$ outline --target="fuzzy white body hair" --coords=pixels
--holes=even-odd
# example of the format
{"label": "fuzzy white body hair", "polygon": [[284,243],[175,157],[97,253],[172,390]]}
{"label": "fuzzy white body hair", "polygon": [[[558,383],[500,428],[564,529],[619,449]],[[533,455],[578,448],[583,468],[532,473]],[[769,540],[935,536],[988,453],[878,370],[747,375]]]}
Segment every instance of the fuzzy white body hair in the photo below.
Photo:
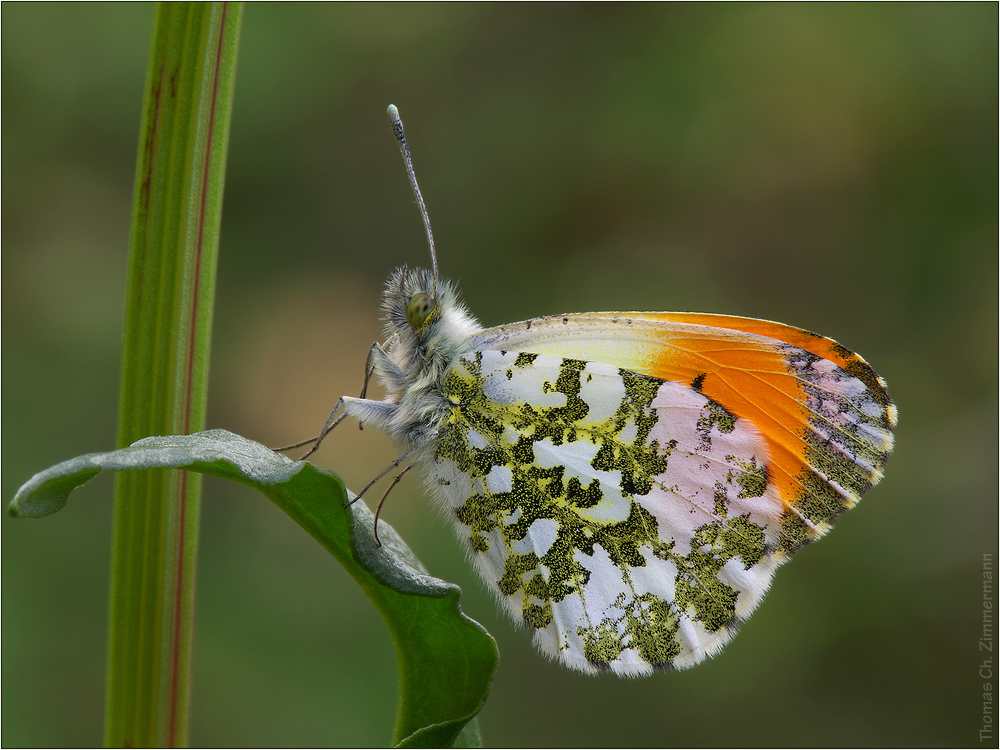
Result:
{"label": "fuzzy white body hair", "polygon": [[[453,287],[449,282],[434,279],[433,273],[424,269],[409,269],[405,266],[397,269],[390,277],[384,291],[382,308],[385,325],[385,344],[373,346],[370,359],[374,374],[386,391],[385,401],[344,397],[345,411],[363,424],[388,432],[398,447],[408,450],[433,442],[451,407],[441,388],[445,373],[455,360],[468,350],[470,337],[483,329],[458,300]],[[410,321],[407,312],[411,298],[420,293],[431,296],[436,306],[422,326],[416,329]]]}

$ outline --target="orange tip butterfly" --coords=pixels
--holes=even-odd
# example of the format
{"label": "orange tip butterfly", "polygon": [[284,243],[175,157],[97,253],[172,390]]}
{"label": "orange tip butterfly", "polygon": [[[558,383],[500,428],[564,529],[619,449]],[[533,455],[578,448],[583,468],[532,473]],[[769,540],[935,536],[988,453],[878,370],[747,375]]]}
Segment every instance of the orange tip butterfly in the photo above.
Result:
{"label": "orange tip butterfly", "polygon": [[417,184],[398,111],[390,104],[388,112],[426,228],[434,270],[399,268],[389,277],[384,294],[385,341],[371,348],[365,383],[373,373],[386,391],[384,400],[342,397],[315,444],[348,415],[389,433],[402,457],[379,477],[408,461],[422,469],[427,486],[463,541],[476,568],[505,611],[531,630],[541,652],[578,671],[640,677],[659,669],[692,667],[721,649],[761,601],[778,566],[799,549],[820,537],[880,479],[892,449],[897,413],[883,381],[861,357],[828,338],[778,323],[723,315],[693,313],[607,312],[550,316],[483,329],[458,300],[453,285],[439,278],[429,219]]}

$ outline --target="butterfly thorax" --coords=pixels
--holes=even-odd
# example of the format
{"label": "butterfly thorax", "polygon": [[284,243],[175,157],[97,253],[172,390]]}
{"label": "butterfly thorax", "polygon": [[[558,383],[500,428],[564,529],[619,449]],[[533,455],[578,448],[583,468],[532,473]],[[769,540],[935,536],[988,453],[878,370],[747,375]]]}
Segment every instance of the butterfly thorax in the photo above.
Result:
{"label": "butterfly thorax", "polygon": [[375,372],[387,393],[386,402],[396,405],[385,426],[395,439],[412,446],[432,441],[452,407],[442,390],[445,373],[466,350],[469,336],[482,329],[459,301],[451,283],[436,278],[427,270],[402,267],[394,272],[387,282],[383,299],[383,312],[386,338],[380,353],[373,360]]}

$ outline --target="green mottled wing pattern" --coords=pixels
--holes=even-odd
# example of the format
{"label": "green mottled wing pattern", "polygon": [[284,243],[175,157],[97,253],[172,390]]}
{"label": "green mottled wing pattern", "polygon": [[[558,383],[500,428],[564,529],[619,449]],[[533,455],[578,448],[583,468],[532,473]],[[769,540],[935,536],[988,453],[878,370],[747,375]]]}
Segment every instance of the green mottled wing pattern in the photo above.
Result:
{"label": "green mottled wing pattern", "polygon": [[574,669],[638,676],[658,668],[689,668],[720,649],[759,602],[774,573],[783,505],[767,481],[765,444],[754,426],[690,387],[598,363],[530,353],[487,350],[465,354],[446,373],[442,387],[451,407],[429,460],[428,481],[454,521],[482,577],[514,618],[533,630],[537,647]]}

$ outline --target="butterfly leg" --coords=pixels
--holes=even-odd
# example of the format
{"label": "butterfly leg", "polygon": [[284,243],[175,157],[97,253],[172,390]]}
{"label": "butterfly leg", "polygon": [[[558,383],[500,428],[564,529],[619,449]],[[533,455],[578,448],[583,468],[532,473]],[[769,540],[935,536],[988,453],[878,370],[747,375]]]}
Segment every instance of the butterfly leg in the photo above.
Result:
{"label": "butterfly leg", "polygon": [[359,398],[365,398],[369,381],[375,370],[376,364],[375,359],[378,355],[375,352],[381,353],[380,362],[389,359],[378,343],[374,342],[370,349],[366,360],[365,371],[365,376]]}
{"label": "butterfly leg", "polygon": [[397,474],[383,495],[377,506],[374,516],[373,529],[373,533],[378,546],[382,546],[378,534],[377,526],[381,509],[386,499],[391,491],[407,472],[413,468],[414,464],[409,464],[401,473]]}
{"label": "butterfly leg", "polygon": [[[357,494],[355,498],[346,503],[344,507],[348,507],[362,498],[365,493],[369,489],[379,480],[394,469],[398,468],[407,459],[424,446],[418,445],[407,451],[377,475]],[[409,471],[409,467],[396,477],[390,488],[391,489],[402,475]]]}
{"label": "butterfly leg", "polygon": [[348,416],[346,412],[337,416],[344,403],[344,397],[340,398],[320,433],[316,436],[296,443],[272,449],[276,452],[280,452],[304,446],[313,443],[312,447],[297,460],[303,460],[315,452],[326,435],[336,427],[342,420]]}
{"label": "butterfly leg", "polygon": [[[276,453],[312,444],[311,448],[297,460],[304,460],[318,449],[323,440],[348,414],[338,414],[345,402],[345,397],[340,397],[323,428],[317,436],[289,445],[273,449]],[[389,373],[391,378],[397,368],[391,362],[380,345],[375,341],[369,351],[365,368],[365,375],[360,395],[361,400],[365,398],[370,379],[377,368]]]}

